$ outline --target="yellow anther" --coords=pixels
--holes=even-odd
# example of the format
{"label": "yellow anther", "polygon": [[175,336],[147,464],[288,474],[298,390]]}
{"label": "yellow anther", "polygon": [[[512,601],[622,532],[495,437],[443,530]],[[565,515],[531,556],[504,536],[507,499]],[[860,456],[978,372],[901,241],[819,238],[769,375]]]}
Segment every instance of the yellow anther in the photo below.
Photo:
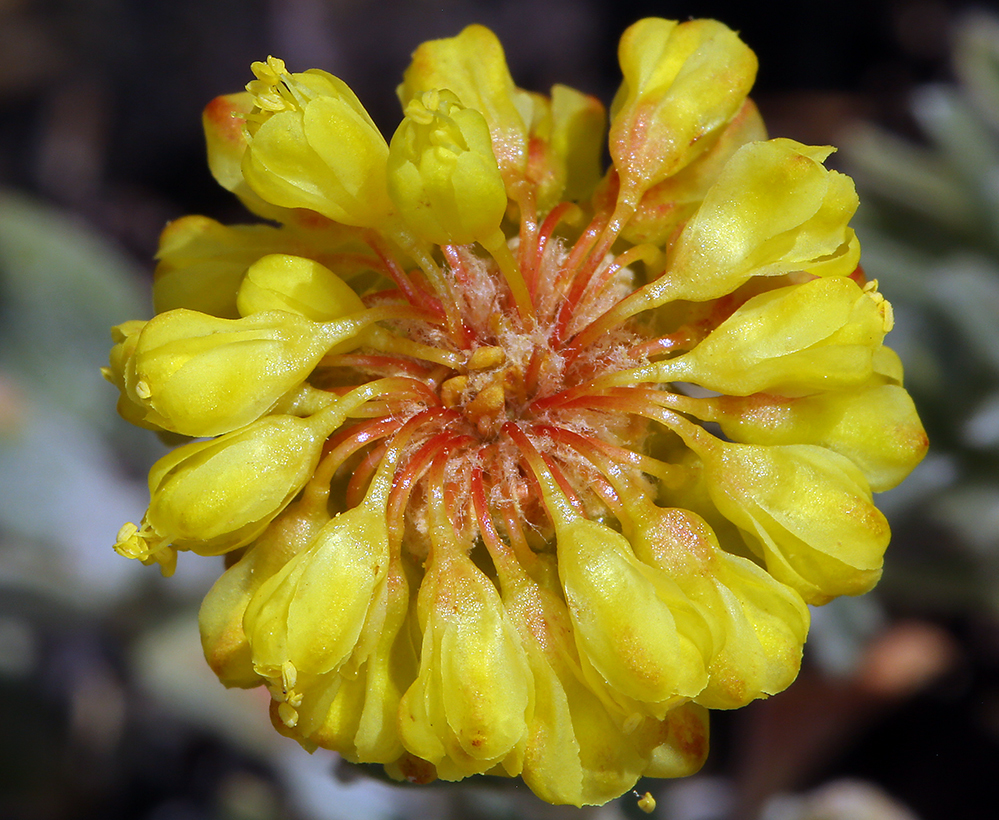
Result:
{"label": "yellow anther", "polygon": [[474,371],[483,370],[502,365],[506,360],[506,353],[503,348],[496,346],[486,346],[476,349],[469,358],[466,366],[469,371]]}
{"label": "yellow anther", "polygon": [[894,323],[893,310],[892,306],[878,290],[878,282],[876,279],[868,282],[863,286],[863,293],[873,299],[881,314],[885,333],[889,332],[893,327]]}
{"label": "yellow anther", "polygon": [[639,809],[646,813],[652,813],[656,807],[656,801],[652,795],[648,792],[645,792],[639,799],[637,803]]}
{"label": "yellow anther", "polygon": [[283,60],[269,56],[266,62],[257,61],[251,64],[251,68],[256,78],[244,87],[251,94],[257,107],[266,112],[292,111],[299,110],[312,96],[307,87],[288,72]]}
{"label": "yellow anther", "polygon": [[297,669],[293,663],[289,660],[284,662],[281,669],[282,683],[284,691],[289,694],[294,687],[297,681]]}
{"label": "yellow anther", "polygon": [[286,702],[278,704],[278,714],[283,723],[291,729],[297,725],[299,716],[297,710]]}
{"label": "yellow anther", "polygon": [[404,113],[406,117],[422,125],[428,125],[432,123],[437,112],[441,105],[440,93],[436,90],[432,90],[424,93],[419,97],[412,99],[405,107]]}
{"label": "yellow anther", "polygon": [[137,533],[138,528],[134,523],[128,522],[120,528],[117,534],[117,541],[121,542],[129,540]]}
{"label": "yellow anther", "polygon": [[467,387],[468,381],[467,376],[460,375],[451,378],[444,382],[441,387],[441,399],[446,407],[455,407],[460,403],[464,392]]}
{"label": "yellow anther", "polygon": [[501,384],[493,383],[478,393],[466,408],[470,416],[477,419],[488,416],[494,416],[502,410],[505,404],[505,391]]}
{"label": "yellow anther", "polygon": [[133,523],[129,522],[122,526],[118,532],[116,537],[115,550],[120,554],[126,557],[144,559],[149,555],[149,546],[140,533],[138,527]]}

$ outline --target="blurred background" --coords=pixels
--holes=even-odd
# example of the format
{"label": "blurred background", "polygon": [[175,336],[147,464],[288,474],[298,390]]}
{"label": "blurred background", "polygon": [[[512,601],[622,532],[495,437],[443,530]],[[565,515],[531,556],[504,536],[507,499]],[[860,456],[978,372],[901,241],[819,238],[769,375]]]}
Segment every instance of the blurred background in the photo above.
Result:
{"label": "blurred background", "polygon": [[150,314],[149,289],[158,234],[168,220],[193,212],[236,223],[247,216],[207,173],[199,111],[214,95],[240,89],[250,77],[248,63],[275,53],[294,70],[322,67],[347,80],[387,134],[399,121],[394,89],[415,45],[482,21],[501,36],[516,83],[539,91],[562,81],[610,101],[619,79],[614,49],[622,29],[641,16],[716,17],[739,31],[761,60],[755,97],[774,135],[841,147],[832,162],[856,177],[864,203],[856,221],[867,273],[895,305],[896,327],[888,342],[900,352],[932,443],[930,455],[903,487],[879,498],[895,529],[883,581],[875,593],[816,609],[802,676],[788,692],[735,713],[713,713],[712,753],[702,773],[685,781],[639,783],[659,800],[655,817],[671,820],[889,820],[986,818],[997,803],[999,764],[999,19],[986,4],[935,0],[849,0],[835,4],[587,0],[0,0],[0,820],[379,820],[391,818],[639,817],[635,795],[584,812],[543,806],[522,786],[480,779],[457,786],[395,787],[324,752],[309,755],[269,728],[265,693],[223,690],[201,659],[196,607],[222,566],[182,555],[175,579],[116,556],[110,546],[121,523],[139,518],[146,504],[145,470],[161,452],[156,439],[115,418],[115,390],[100,378],[112,324]]}

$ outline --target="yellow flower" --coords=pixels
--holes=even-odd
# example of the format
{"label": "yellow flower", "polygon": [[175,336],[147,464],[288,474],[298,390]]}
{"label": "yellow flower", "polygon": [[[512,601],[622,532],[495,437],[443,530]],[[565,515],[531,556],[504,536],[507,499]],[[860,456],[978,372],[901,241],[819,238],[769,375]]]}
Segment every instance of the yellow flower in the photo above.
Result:
{"label": "yellow flower", "polygon": [[344,224],[372,227],[383,222],[390,210],[385,181],[385,160],[389,146],[351,90],[337,77],[316,69],[298,74],[287,73],[283,61],[271,57],[252,66],[257,79],[246,86],[256,106],[246,115],[247,143],[241,166],[242,176],[253,193],[268,203],[286,208],[308,208]]}
{"label": "yellow flower", "polygon": [[503,241],[500,224],[507,207],[506,193],[491,145],[488,127],[480,112],[462,107],[452,92],[433,90],[407,103],[405,118],[391,141],[388,160],[389,190],[393,201],[405,220],[421,239],[434,244],[463,244],[492,239],[495,234]]}
{"label": "yellow flower", "polygon": [[554,803],[601,804],[631,789],[641,776],[678,777],[697,771],[707,752],[707,709],[735,708],[785,689],[797,674],[812,605],[868,590],[878,580],[890,532],[871,495],[897,485],[921,459],[928,445],[895,356],[882,342],[894,323],[890,306],[858,267],[859,245],[849,223],[858,201],[850,179],[822,165],[832,149],[768,139],[748,93],[757,66],[753,53],[720,22],[647,19],[628,29],[621,41],[622,84],[610,112],[610,168],[599,171],[606,114],[596,99],[559,85],[547,96],[515,87],[496,36],[480,26],[419,47],[399,89],[405,115],[389,146],[343,81],[317,70],[291,74],[277,58],[255,64],[247,93],[217,98],[204,113],[210,167],[220,183],[273,225],[224,226],[200,216],[177,220],[163,234],[155,287],[156,317],[117,326],[106,378],[120,389],[119,412],[134,424],[204,439],[181,445],[151,468],[149,511],[118,534],[117,551],[171,571],[178,551],[227,556],[227,567],[201,606],[202,642],[209,664],[226,686],[267,686],[275,727],[311,750],[322,746],[416,783],[488,773],[519,777],[541,798]]}
{"label": "yellow flower", "polygon": [[223,434],[249,424],[275,408],[281,399],[298,390],[323,356],[340,343],[347,342],[368,323],[358,299],[358,318],[316,323],[297,314],[284,311],[263,311],[238,320],[221,319],[183,308],[159,314],[138,329],[130,323],[112,354],[111,378],[134,405],[144,410],[143,421],[176,433],[196,437]]}

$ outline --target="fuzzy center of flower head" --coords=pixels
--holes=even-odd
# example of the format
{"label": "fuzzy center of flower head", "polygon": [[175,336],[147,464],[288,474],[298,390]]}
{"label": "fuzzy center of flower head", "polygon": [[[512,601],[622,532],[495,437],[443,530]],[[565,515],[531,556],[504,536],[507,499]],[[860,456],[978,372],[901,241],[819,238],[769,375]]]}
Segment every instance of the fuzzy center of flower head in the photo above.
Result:
{"label": "fuzzy center of flower head", "polygon": [[194,215],[168,225],[161,240],[152,319],[118,325],[106,377],[120,389],[119,412],[134,424],[191,438],[152,466],[147,515],[118,532],[117,552],[172,571],[178,551],[225,557],[226,568],[201,607],[205,658],[226,686],[267,686],[275,726],[308,748],[325,747],[415,783],[487,773],[519,776],[543,800],[582,806],[622,795],[642,776],[673,777],[696,771],[707,752],[706,709],[736,707],[783,690],[797,675],[811,605],[863,592],[878,581],[889,532],[871,494],[898,484],[925,453],[926,440],[894,355],[882,342],[892,323],[891,307],[864,276],[850,220],[857,204],[852,181],[822,164],[832,149],[767,137],[748,94],[757,66],[752,52],[720,22],[647,19],[625,31],[619,52],[624,80],[607,117],[599,100],[561,85],[548,96],[516,88],[495,35],[478,25],[418,48],[399,88],[403,121],[387,141],[344,81],[317,69],[293,74],[275,57],[256,64],[246,93],[217,98],[204,112],[210,166],[215,177],[266,223],[228,226]]}
{"label": "fuzzy center of flower head", "polygon": [[[399,519],[390,523],[411,529],[401,543],[425,557],[429,548],[426,505],[430,500],[428,472],[436,459],[447,488],[444,504],[468,549],[498,520],[518,531],[505,533],[508,539],[535,541],[539,533],[551,534],[551,525],[526,455],[538,449],[576,503],[603,506],[590,487],[604,457],[636,462],[648,425],[626,411],[616,413],[613,406],[591,408],[581,401],[594,379],[636,365],[634,350],[650,333],[646,328],[620,326],[583,350],[573,350],[567,340],[633,288],[632,276],[609,256],[593,266],[607,282],[573,304],[567,298],[573,275],[580,273],[578,248],[575,263],[561,240],[534,236],[532,248],[518,259],[535,311],[527,317],[520,316],[510,287],[496,263],[469,246],[448,246],[445,276],[455,283],[456,339],[435,323],[399,323],[400,337],[434,347],[455,366],[419,363],[419,353],[398,363],[384,357],[373,364],[381,375],[415,376],[436,392],[433,406],[401,394],[398,406],[411,408],[394,416],[400,428],[407,419],[415,428],[399,469],[396,491],[409,497],[390,507]],[[528,451],[509,435],[512,424],[533,442]],[[351,353],[340,359],[345,366],[364,365],[363,358]],[[480,492],[489,504],[475,512],[473,492]],[[364,477],[354,472],[355,487],[365,487]]]}

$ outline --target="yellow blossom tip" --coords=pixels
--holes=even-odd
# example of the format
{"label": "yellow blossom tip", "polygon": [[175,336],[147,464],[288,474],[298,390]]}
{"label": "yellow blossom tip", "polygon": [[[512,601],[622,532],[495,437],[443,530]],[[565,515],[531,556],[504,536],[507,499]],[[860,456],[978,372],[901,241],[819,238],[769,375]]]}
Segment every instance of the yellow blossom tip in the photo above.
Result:
{"label": "yellow blossom tip", "polygon": [[257,61],[252,62],[250,67],[255,77],[259,80],[272,85],[277,83],[287,73],[285,62],[278,58],[272,56],[268,56],[265,62]]}

